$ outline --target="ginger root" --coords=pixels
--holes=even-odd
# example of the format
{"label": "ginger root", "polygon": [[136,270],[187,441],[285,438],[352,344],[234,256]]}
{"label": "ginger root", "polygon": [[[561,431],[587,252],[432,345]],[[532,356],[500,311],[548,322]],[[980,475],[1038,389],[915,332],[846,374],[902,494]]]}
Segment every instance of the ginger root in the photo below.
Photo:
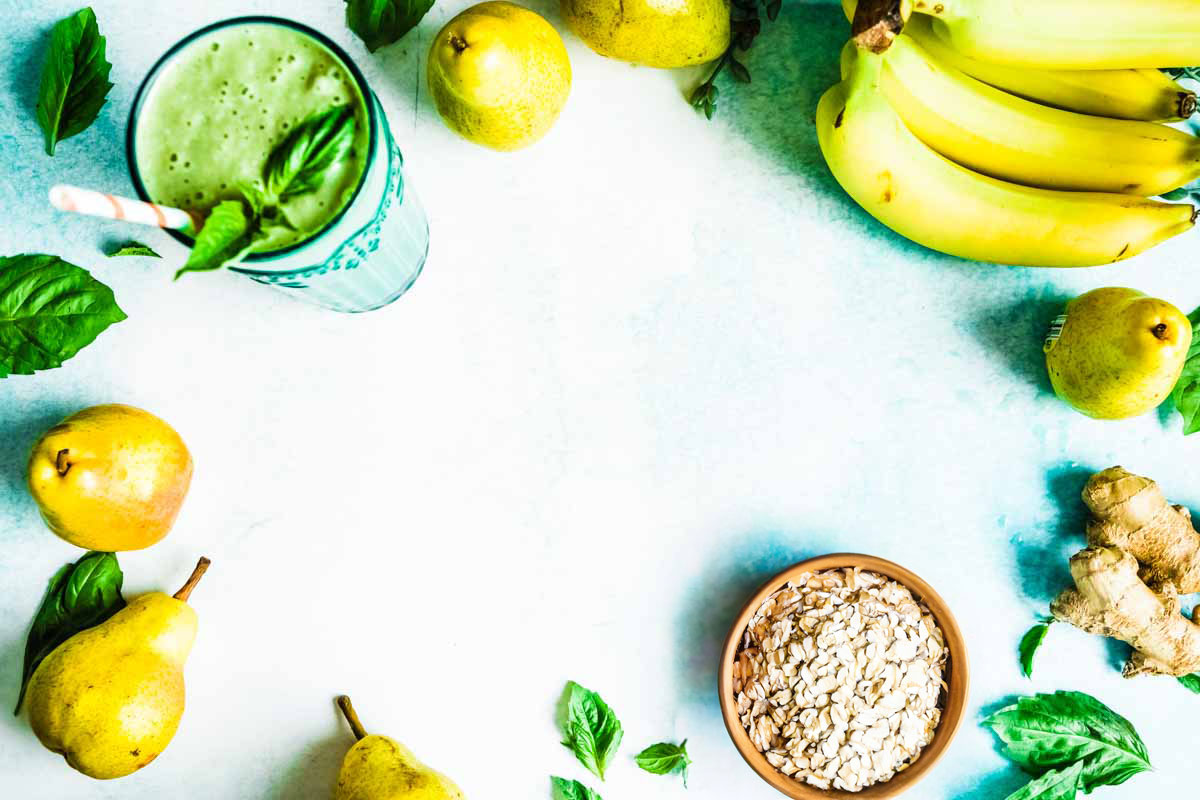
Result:
{"label": "ginger root", "polygon": [[1193,527],[1187,508],[1170,504],[1154,480],[1131,474],[1118,465],[1093,475],[1082,492],[1083,499],[1093,518],[1086,527],[1089,546],[1115,547],[1133,555],[1142,567],[1142,578],[1152,586],[1173,583],[1181,594],[1200,592],[1200,535]]}
{"label": "ginger root", "polygon": [[1050,606],[1053,616],[1088,632],[1127,642],[1135,649],[1123,671],[1125,678],[1147,673],[1180,676],[1200,671],[1200,627],[1182,615],[1179,594],[1200,591],[1200,538],[1186,509],[1169,503],[1155,482],[1114,467],[1093,475],[1083,491],[1083,499],[1093,517],[1086,528],[1089,546],[1072,557],[1070,566],[1075,588],[1064,590]]}

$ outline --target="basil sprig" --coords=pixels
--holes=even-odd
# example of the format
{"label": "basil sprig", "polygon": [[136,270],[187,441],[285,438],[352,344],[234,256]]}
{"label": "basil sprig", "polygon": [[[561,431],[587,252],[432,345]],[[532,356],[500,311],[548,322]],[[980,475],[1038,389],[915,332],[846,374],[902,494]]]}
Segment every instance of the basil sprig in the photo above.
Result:
{"label": "basil sprig", "polygon": [[14,714],[19,712],[30,679],[40,663],[56,648],[77,633],[100,624],[125,606],[125,601],[121,593],[123,574],[114,553],[92,551],[73,564],[64,565],[52,578],[41,606],[35,615],[26,643],[21,685]]}
{"label": "basil sprig", "polygon": [[57,23],[52,30],[50,44],[43,66],[36,110],[37,119],[45,137],[46,152],[53,157],[58,142],[82,132],[96,120],[113,84],[108,80],[112,65],[105,59],[106,40],[100,34],[95,14],[91,8],[85,8]]}
{"label": "basil sprig", "polygon": [[1194,330],[1192,340],[1182,372],[1174,388],[1172,396],[1175,406],[1184,419],[1184,435],[1190,435],[1200,430],[1200,308],[1188,316]]}
{"label": "basil sprig", "polygon": [[271,152],[264,171],[265,194],[275,205],[294,195],[315,191],[321,186],[330,167],[346,158],[353,147],[355,135],[355,111],[353,106],[342,105],[312,115],[295,128],[283,142]]}
{"label": "basil sprig", "polygon": [[373,52],[397,41],[414,28],[432,7],[435,0],[346,0],[346,24],[364,43],[369,51]]}
{"label": "basil sprig", "polygon": [[187,262],[176,273],[176,279],[188,272],[211,271],[240,260],[273,228],[284,227],[295,230],[282,205],[289,198],[314,191],[321,186],[329,169],[350,156],[355,139],[357,122],[353,106],[343,104],[309,116],[272,150],[264,166],[261,184],[238,185],[242,200],[225,200],[212,209],[197,236]]}
{"label": "basil sprig", "polygon": [[161,258],[161,256],[150,247],[140,242],[131,240],[124,243],[114,246],[106,254],[108,258],[121,257],[144,257]]}
{"label": "basil sprig", "polygon": [[619,748],[623,735],[623,729],[615,714],[599,695],[572,681],[567,686],[566,711],[562,726],[564,737],[562,744],[573,752],[582,765],[602,780],[609,762]]}
{"label": "basil sprig", "polygon": [[1078,791],[1089,793],[1098,786],[1120,784],[1151,767],[1144,743],[1128,721],[1091,696],[1077,692],[1060,692],[1018,698],[1017,703],[1003,708],[984,719],[982,724],[992,730],[1003,743],[1002,752],[1018,766],[1038,777],[1007,799],[1072,800]]}
{"label": "basil sprig", "polygon": [[36,371],[57,368],[89,344],[110,325],[127,318],[117,305],[111,289],[93,278],[88,272],[53,255],[24,254],[10,257],[0,257],[0,379],[15,374],[32,374]]}
{"label": "basil sprig", "polygon": [[684,785],[686,788],[688,767],[692,762],[688,755],[686,748],[686,739],[678,745],[666,742],[659,743],[649,746],[635,756],[635,762],[642,769],[650,773],[660,775],[667,775],[677,772],[681,773]]}
{"label": "basil sprig", "polygon": [[1019,654],[1023,676],[1031,679],[1033,670],[1033,660],[1037,651],[1044,642],[1050,626],[1055,620],[1051,617],[1043,617],[1024,634],[1019,644]]}
{"label": "basil sprig", "polygon": [[217,205],[209,214],[196,238],[187,262],[175,275],[176,279],[187,272],[216,270],[227,264],[238,260],[248,253],[255,242],[259,226],[256,215],[247,213],[247,206],[240,200],[226,200]]}
{"label": "basil sprig", "polygon": [[553,800],[602,800],[601,796],[596,792],[578,781],[551,776]]}

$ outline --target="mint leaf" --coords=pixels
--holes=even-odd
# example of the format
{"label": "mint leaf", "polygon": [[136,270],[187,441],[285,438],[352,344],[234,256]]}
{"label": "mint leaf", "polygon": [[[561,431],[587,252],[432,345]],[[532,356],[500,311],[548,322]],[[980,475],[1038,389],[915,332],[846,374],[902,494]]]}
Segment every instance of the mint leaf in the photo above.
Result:
{"label": "mint leaf", "polygon": [[108,258],[119,257],[127,257],[132,256],[143,257],[162,258],[153,249],[143,243],[131,240],[112,248],[106,254]]}
{"label": "mint leaf", "polygon": [[578,781],[565,779],[557,776],[551,776],[553,800],[602,800],[601,796],[597,793]]}
{"label": "mint leaf", "polygon": [[123,575],[114,553],[92,551],[73,564],[64,565],[52,578],[41,606],[35,616],[26,643],[21,686],[14,715],[19,712],[28,683],[39,664],[56,648],[76,633],[102,623],[126,605],[121,593]]}
{"label": "mint leaf", "polygon": [[573,751],[582,765],[602,780],[609,761],[619,748],[623,735],[622,726],[614,713],[598,694],[570,681],[567,685],[567,696],[566,718],[563,724],[564,746]]}
{"label": "mint leaf", "polygon": [[370,53],[395,42],[417,25],[433,5],[433,0],[347,0],[346,25],[364,42]]}
{"label": "mint leaf", "polygon": [[1182,676],[1178,678],[1178,681],[1186,688],[1195,693],[1200,694],[1200,673],[1194,673]]}
{"label": "mint leaf", "polygon": [[1193,337],[1181,374],[1173,391],[1173,400],[1184,421],[1184,435],[1190,435],[1200,430],[1200,308],[1188,316],[1193,328]]}
{"label": "mint leaf", "polygon": [[640,768],[653,774],[664,775],[680,771],[685,788],[687,784],[687,769],[692,762],[687,754],[686,747],[687,739],[677,746],[670,743],[658,743],[648,747],[635,756],[635,761]]}
{"label": "mint leaf", "polygon": [[1050,769],[1067,767],[1077,762],[1083,763],[1079,786],[1087,793],[1098,786],[1121,784],[1136,774],[1151,769],[1144,743],[1130,723],[1094,698],[1083,693],[1062,691],[1019,698],[1016,704],[1003,708],[984,719],[981,724],[991,729],[1004,744],[1002,751],[1012,761],[1027,771],[1037,774]]}
{"label": "mint leaf", "polygon": [[1009,795],[1005,800],[1072,800],[1076,795],[1084,766],[1083,762],[1076,762],[1070,766],[1060,769],[1053,769],[1032,780],[1023,787]]}
{"label": "mint leaf", "polygon": [[110,325],[127,318],[117,305],[111,289],[93,278],[88,272],[55,256],[42,254],[23,254],[11,257],[0,257],[0,379],[15,374],[32,374],[36,371],[57,368],[89,344]]}
{"label": "mint leaf", "polygon": [[245,256],[256,241],[258,230],[257,219],[255,215],[247,216],[244,202],[237,200],[226,200],[217,205],[210,213],[194,242],[192,250],[186,263],[176,274],[176,279],[187,272],[216,270]]}
{"label": "mint leaf", "polygon": [[95,121],[113,85],[108,79],[112,66],[105,57],[105,38],[100,35],[96,18],[91,8],[85,8],[57,23],[52,30],[50,45],[43,66],[36,110],[37,119],[45,135],[46,152],[53,157],[58,142],[82,132]]}
{"label": "mint leaf", "polygon": [[1019,653],[1022,670],[1022,674],[1027,678],[1032,678],[1033,660],[1036,653],[1044,641],[1050,626],[1054,621],[1052,617],[1043,617],[1038,623],[1028,630],[1019,643]]}
{"label": "mint leaf", "polygon": [[354,144],[356,125],[355,111],[351,105],[342,105],[311,115],[292,130],[285,140],[275,147],[269,157],[264,172],[264,181],[267,199],[277,203],[295,195],[313,191],[320,187],[329,168],[347,157]]}

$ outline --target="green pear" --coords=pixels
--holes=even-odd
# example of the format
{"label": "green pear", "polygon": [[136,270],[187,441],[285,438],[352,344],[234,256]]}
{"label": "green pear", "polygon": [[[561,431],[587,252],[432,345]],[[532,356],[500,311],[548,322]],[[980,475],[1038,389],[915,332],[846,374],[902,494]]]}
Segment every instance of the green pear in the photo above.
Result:
{"label": "green pear", "polygon": [[1155,408],[1170,394],[1182,371],[1192,339],[1192,326],[1187,317],[1170,303],[1128,288],[1104,288],[1087,292],[1071,301],[1045,343],[1046,362],[1052,385],[1057,395],[1082,413],[1098,419],[1123,419],[1143,414]]}
{"label": "green pear", "polygon": [[42,661],[29,682],[26,700],[31,728],[45,747],[64,756],[68,764],[84,774],[101,780],[126,776],[149,764],[167,747],[178,727],[185,707],[184,664],[192,648],[197,630],[197,617],[186,601],[210,562],[202,557],[188,580],[173,597],[159,591],[139,596],[105,622],[72,636]]}
{"label": "green pear", "polygon": [[730,0],[561,0],[561,11],[569,27],[596,52],[604,56],[654,67],[673,68],[705,63],[722,56],[729,47],[731,39]]}
{"label": "green pear", "polygon": [[496,1],[473,5],[450,20],[433,40],[428,57],[427,78],[434,104],[447,126],[472,142],[500,151],[518,150],[539,140],[549,131],[567,102],[572,78],[568,54],[560,34],[541,15],[512,3]]}
{"label": "green pear", "polygon": [[366,733],[348,697],[343,695],[336,700],[357,740],[343,759],[333,800],[464,800],[465,796],[453,781],[440,773],[422,764],[409,749],[389,737]]}

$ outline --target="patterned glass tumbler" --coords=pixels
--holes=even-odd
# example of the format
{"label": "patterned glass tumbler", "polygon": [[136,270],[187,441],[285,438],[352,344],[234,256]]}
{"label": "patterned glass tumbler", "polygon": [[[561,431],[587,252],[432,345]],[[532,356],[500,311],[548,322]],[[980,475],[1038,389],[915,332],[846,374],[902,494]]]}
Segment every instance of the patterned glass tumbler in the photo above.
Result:
{"label": "patterned glass tumbler", "polygon": [[[352,200],[339,216],[311,238],[282,250],[250,254],[229,269],[307,302],[339,312],[364,312],[386,306],[408,291],[421,272],[428,254],[429,230],[424,208],[406,179],[402,154],[392,135],[384,110],[357,67],[337,45],[313,29],[285,19],[270,17],[243,17],[220,22],[191,34],[165,54],[144,80],[133,105],[126,140],[127,157],[133,183],[139,198],[150,201],[135,160],[139,113],[156,79],[180,52],[200,38],[226,27],[245,25],[279,25],[311,38],[343,62],[367,103],[370,122],[370,149],[362,179]],[[192,239],[176,230],[170,233],[190,248]]]}

